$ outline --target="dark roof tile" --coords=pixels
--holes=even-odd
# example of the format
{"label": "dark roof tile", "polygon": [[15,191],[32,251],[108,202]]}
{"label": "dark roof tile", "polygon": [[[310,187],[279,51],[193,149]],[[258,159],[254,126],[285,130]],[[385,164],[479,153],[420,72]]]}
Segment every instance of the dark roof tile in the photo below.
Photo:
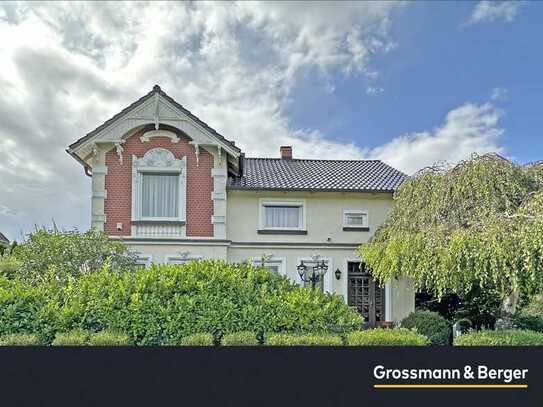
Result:
{"label": "dark roof tile", "polygon": [[299,159],[243,158],[243,176],[229,178],[228,189],[253,190],[308,190],[343,191],[393,192],[407,179],[406,175],[379,160],[333,160]]}

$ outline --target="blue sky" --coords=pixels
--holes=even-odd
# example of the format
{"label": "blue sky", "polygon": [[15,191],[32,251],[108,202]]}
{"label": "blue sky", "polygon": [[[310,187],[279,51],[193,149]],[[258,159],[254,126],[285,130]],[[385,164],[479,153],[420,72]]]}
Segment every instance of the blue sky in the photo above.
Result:
{"label": "blue sky", "polygon": [[244,150],[248,156],[279,156],[279,145],[292,145],[296,158],[380,159],[409,174],[437,162],[456,162],[476,153],[497,152],[522,163],[543,159],[540,132],[543,118],[542,91],[543,54],[541,50],[543,3],[510,1],[414,2],[227,2],[166,3],[154,2],[0,3],[0,38],[9,38],[0,48],[0,232],[19,240],[36,225],[51,225],[52,221],[64,228],[88,229],[90,217],[90,183],[79,164],[65,153],[66,146],[86,134],[157,85]]}
{"label": "blue sky", "polygon": [[322,79],[310,75],[298,84],[290,111],[291,120],[299,127],[318,128],[330,137],[345,138],[353,135],[362,146],[376,147],[398,135],[432,128],[440,124],[449,110],[466,102],[481,103],[491,100],[494,92],[500,93],[493,102],[504,112],[500,122],[505,131],[500,141],[506,155],[522,163],[543,159],[543,146],[541,130],[543,126],[543,83],[540,76],[543,71],[543,54],[541,50],[543,4],[532,3],[521,6],[513,22],[502,21],[467,23],[474,8],[473,2],[415,2],[400,11],[389,33],[396,43],[394,50],[374,59],[371,64],[379,73],[379,77],[372,86],[381,88],[382,92],[367,95],[368,79],[360,76],[345,77],[337,73],[333,76],[334,91],[330,93],[322,83]]}

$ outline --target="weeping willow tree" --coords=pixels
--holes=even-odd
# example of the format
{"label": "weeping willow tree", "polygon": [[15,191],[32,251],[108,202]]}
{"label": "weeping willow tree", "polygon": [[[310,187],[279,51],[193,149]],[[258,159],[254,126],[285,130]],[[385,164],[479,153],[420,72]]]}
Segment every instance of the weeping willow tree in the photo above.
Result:
{"label": "weeping willow tree", "polygon": [[417,289],[424,289],[439,297],[447,293],[465,294],[474,286],[496,291],[504,301],[505,314],[514,314],[520,293],[529,295],[543,290],[543,165],[520,166],[494,154],[473,157],[454,166],[438,166],[424,169],[412,177],[397,191],[390,215],[371,241],[361,246],[360,254],[378,280],[384,281],[399,277],[408,277],[413,280]]}

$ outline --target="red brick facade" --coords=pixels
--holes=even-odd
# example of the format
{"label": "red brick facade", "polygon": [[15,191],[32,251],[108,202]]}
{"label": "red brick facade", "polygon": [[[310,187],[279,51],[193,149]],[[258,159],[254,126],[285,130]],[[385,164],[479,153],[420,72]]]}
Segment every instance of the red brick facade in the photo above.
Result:
{"label": "red brick facade", "polygon": [[[213,179],[210,172],[213,167],[213,156],[202,148],[200,150],[198,167],[194,147],[188,144],[190,139],[178,131],[175,132],[181,137],[178,143],[172,143],[170,139],[165,137],[159,137],[151,138],[149,142],[141,142],[139,137],[148,129],[144,129],[128,138],[123,145],[123,161],[122,165],[114,148],[106,154],[106,163],[108,170],[105,181],[107,196],[105,200],[105,212],[106,216],[105,231],[108,235],[122,235],[126,236],[131,234],[132,167],[132,154],[140,158],[148,151],[158,147],[170,150],[177,159],[187,156],[186,236],[213,237],[213,227],[211,220],[213,213],[213,203],[211,196],[213,189]],[[117,223],[123,223],[123,230],[117,231]]]}

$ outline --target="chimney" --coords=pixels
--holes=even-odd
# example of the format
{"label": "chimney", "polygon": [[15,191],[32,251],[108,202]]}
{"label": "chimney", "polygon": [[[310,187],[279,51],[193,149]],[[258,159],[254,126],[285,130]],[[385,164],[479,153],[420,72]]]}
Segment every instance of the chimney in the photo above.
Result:
{"label": "chimney", "polygon": [[292,146],[281,146],[280,149],[280,153],[281,159],[292,159]]}

